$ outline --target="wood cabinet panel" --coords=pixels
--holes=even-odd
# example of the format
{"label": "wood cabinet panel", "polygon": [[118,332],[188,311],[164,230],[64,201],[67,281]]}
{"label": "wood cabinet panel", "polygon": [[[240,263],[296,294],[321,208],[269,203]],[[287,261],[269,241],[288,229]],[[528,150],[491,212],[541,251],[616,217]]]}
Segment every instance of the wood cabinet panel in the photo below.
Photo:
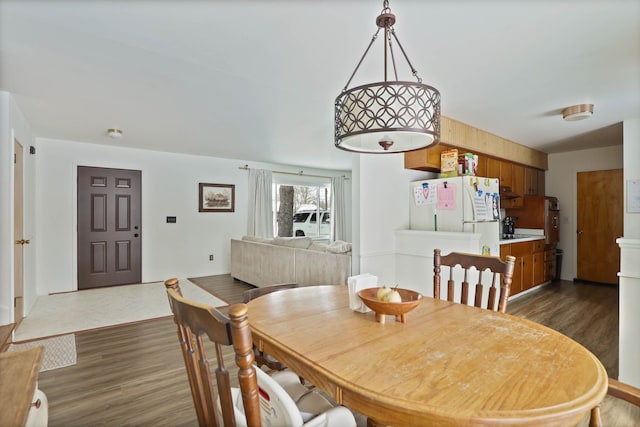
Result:
{"label": "wood cabinet panel", "polygon": [[533,241],[528,241],[524,242],[510,243],[511,249],[511,255],[518,257],[525,255],[529,255],[533,253]]}
{"label": "wood cabinet panel", "polygon": [[532,283],[533,286],[543,283],[545,280],[545,273],[544,252],[537,252],[532,255],[533,262],[532,267],[533,278]]}
{"label": "wood cabinet panel", "polygon": [[517,193],[520,197],[514,199],[506,200],[503,206],[506,208],[518,208],[524,206],[525,185],[524,180],[525,182],[525,169],[523,166],[515,164],[510,164],[511,170],[510,184],[504,184],[511,187],[512,192]]}
{"label": "wood cabinet panel", "polygon": [[544,239],[500,245],[500,255],[503,259],[506,255],[513,255],[516,259],[510,295],[514,295],[518,293],[529,289],[546,281],[548,276],[551,272],[546,260],[547,255],[545,251],[545,246]]}
{"label": "wood cabinet panel", "polygon": [[551,281],[555,279],[557,265],[556,267],[556,260],[555,249],[549,249],[544,252],[544,271],[545,269],[544,278],[545,281]]}
{"label": "wood cabinet panel", "polygon": [[513,183],[512,181],[513,177],[513,164],[509,162],[499,160],[500,168],[500,176],[499,174],[500,181],[500,185],[503,186],[512,187]]}
{"label": "wood cabinet panel", "polygon": [[541,239],[539,240],[537,240],[533,241],[533,251],[534,253],[539,252],[544,252],[545,246],[545,241]]}
{"label": "wood cabinet panel", "polygon": [[533,287],[534,282],[533,281],[534,277],[533,276],[533,254],[528,254],[530,255],[525,255],[521,257],[522,287],[522,291],[527,290]]}
{"label": "wood cabinet panel", "polygon": [[516,258],[512,280],[510,295],[515,295],[523,291],[523,283],[522,276],[523,272],[522,265],[522,258]]}
{"label": "wood cabinet panel", "polygon": [[524,169],[524,189],[526,195],[539,195],[538,182],[538,170],[534,168],[526,167]]}
{"label": "wood cabinet panel", "polygon": [[542,196],[546,195],[546,171],[544,170],[538,170],[537,176],[538,182],[537,186],[538,190],[538,194],[536,195],[540,195]]}
{"label": "wood cabinet panel", "polygon": [[489,177],[487,170],[487,166],[488,158],[485,156],[480,155],[479,157],[478,155],[477,172],[477,176],[482,177]]}
{"label": "wood cabinet panel", "polygon": [[489,157],[490,158],[486,158],[486,177],[491,178],[496,178],[500,179],[500,185],[502,185],[501,172],[501,164],[502,162],[498,159],[493,158]]}
{"label": "wood cabinet panel", "polygon": [[442,151],[451,147],[442,144],[439,144],[434,147],[406,152],[404,156],[404,165],[405,169],[411,169],[434,172],[439,173],[441,168],[441,160],[440,156]]}

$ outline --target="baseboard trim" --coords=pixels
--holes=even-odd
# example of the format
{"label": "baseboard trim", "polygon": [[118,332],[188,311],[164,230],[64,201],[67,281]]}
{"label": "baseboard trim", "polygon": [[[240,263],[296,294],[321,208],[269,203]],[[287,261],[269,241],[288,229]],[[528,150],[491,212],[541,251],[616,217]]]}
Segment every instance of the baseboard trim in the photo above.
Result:
{"label": "baseboard trim", "polygon": [[574,278],[573,281],[575,283],[580,283],[590,285],[613,287],[617,288],[619,284],[614,284],[601,282],[585,280],[585,279]]}

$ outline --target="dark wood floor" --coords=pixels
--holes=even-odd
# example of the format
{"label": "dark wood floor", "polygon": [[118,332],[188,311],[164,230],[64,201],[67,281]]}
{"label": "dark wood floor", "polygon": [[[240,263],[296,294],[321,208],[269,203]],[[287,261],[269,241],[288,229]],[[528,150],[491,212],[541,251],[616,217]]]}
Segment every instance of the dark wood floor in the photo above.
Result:
{"label": "dark wood floor", "polygon": [[[197,424],[172,319],[164,318],[120,327],[76,333],[78,357],[78,365],[41,373],[39,384],[50,400],[49,427],[64,426],[191,426]],[[602,361],[610,376],[617,378],[618,326],[618,288],[571,283],[561,280],[508,303],[508,313],[539,322],[568,335],[588,348]],[[230,303],[240,302],[243,291],[253,287],[226,275],[194,279],[195,283]],[[603,417],[608,426],[628,427],[640,425],[640,409],[608,397],[603,404]],[[230,358],[226,366],[233,366]],[[587,426],[586,419],[581,425]]]}

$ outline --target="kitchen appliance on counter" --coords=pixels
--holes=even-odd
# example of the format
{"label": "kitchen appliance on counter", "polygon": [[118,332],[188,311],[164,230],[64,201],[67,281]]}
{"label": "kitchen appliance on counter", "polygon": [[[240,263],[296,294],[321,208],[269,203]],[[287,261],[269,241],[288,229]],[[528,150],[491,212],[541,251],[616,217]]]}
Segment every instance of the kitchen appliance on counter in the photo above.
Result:
{"label": "kitchen appliance on counter", "polygon": [[460,232],[477,233],[481,235],[479,253],[486,255],[499,256],[499,242],[501,234],[500,211],[500,192],[498,179],[470,176],[454,177],[410,182],[410,229],[415,230]]}
{"label": "kitchen appliance on counter", "polygon": [[502,238],[504,239],[508,239],[513,238],[515,231],[515,222],[517,219],[517,217],[510,216],[506,216],[502,221]]}
{"label": "kitchen appliance on counter", "polygon": [[509,209],[505,210],[507,215],[517,217],[517,227],[531,229],[543,229],[544,231],[546,245],[556,245],[559,241],[559,218],[560,212],[558,199],[556,197],[544,196],[524,196],[523,205],[521,208]]}

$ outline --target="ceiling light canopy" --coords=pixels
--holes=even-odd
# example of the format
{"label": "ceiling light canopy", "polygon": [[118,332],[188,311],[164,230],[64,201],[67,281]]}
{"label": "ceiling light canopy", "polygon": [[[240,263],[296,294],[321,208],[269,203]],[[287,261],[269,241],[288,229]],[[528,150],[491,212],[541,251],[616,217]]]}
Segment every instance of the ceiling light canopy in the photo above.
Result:
{"label": "ceiling light canopy", "polygon": [[120,129],[115,128],[111,128],[107,130],[107,135],[111,137],[111,138],[118,139],[122,137],[123,133],[124,132]]}
{"label": "ceiling light canopy", "polygon": [[562,112],[563,118],[566,121],[577,121],[586,119],[592,116],[593,112],[593,104],[580,104],[565,108]]}
{"label": "ceiling light canopy", "polygon": [[[383,4],[383,10],[376,20],[378,28],[344,88],[335,101],[335,147],[345,150],[362,153],[399,153],[428,147],[438,144],[440,139],[440,92],[433,87],[424,84],[409,60],[394,30],[395,16],[392,14],[387,0]],[[382,28],[384,32],[384,81],[362,85],[348,89],[349,85]],[[392,41],[392,36],[409,66],[417,82],[399,81]],[[387,80],[387,62],[389,54],[395,80]]]}

